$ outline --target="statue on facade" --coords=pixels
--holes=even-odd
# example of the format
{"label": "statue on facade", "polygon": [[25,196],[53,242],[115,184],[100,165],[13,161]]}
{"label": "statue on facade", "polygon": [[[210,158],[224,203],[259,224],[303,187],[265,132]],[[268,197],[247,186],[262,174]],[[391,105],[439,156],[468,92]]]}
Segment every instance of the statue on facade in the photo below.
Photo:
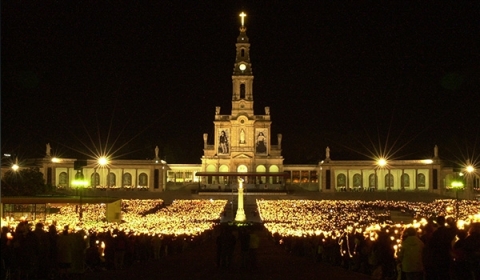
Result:
{"label": "statue on facade", "polygon": [[50,143],[47,143],[46,146],[46,156],[50,157],[51,155],[51,148]]}
{"label": "statue on facade", "polygon": [[159,157],[159,149],[157,145],[155,148],[155,159],[158,159]]}
{"label": "statue on facade", "polygon": [[326,159],[329,159],[330,157],[330,149],[327,145],[326,150]]}
{"label": "statue on facade", "polygon": [[244,144],[246,143],[245,140],[245,131],[242,129],[240,133],[240,144]]}

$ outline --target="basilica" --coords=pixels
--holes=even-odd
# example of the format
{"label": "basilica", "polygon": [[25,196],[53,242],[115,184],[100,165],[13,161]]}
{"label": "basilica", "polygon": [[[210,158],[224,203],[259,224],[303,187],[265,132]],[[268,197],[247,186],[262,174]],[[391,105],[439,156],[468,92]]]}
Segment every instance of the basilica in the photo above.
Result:
{"label": "basilica", "polygon": [[203,153],[200,164],[170,164],[160,159],[158,147],[152,152],[152,160],[93,159],[83,160],[68,158],[58,158],[52,155],[49,143],[44,158],[35,160],[40,168],[47,183],[62,189],[76,188],[79,184],[86,188],[159,192],[166,192],[187,189],[202,191],[222,191],[235,190],[239,177],[243,179],[246,190],[283,192],[293,189],[300,189],[305,191],[330,193],[339,192],[372,192],[383,191],[445,193],[460,179],[465,183],[465,187],[472,190],[472,196],[480,184],[478,175],[468,176],[448,165],[439,157],[438,146],[432,147],[432,157],[423,159],[397,160],[380,159],[376,160],[335,160],[334,151],[325,146],[325,158],[316,164],[306,165],[285,165],[282,153],[282,134],[272,134],[271,126],[275,116],[270,115],[270,107],[264,107],[263,112],[254,112],[254,79],[252,63],[250,56],[250,44],[244,20],[246,15],[242,12],[239,34],[236,40],[232,79],[231,108],[215,107],[213,123],[214,127],[214,135],[204,134],[197,137],[203,137]]}

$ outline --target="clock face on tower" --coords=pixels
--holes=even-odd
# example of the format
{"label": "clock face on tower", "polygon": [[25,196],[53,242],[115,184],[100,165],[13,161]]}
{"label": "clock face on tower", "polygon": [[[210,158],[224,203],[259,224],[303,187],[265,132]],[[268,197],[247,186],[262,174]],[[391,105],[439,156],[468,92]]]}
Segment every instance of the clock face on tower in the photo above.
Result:
{"label": "clock face on tower", "polygon": [[242,63],[242,64],[239,65],[239,69],[242,71],[244,71],[246,69],[246,65]]}

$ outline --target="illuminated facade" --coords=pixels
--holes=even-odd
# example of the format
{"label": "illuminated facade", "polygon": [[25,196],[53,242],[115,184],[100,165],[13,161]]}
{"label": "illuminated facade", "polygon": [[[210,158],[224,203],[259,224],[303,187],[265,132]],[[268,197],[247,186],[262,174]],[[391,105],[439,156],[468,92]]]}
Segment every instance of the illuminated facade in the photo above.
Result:
{"label": "illuminated facade", "polygon": [[[423,191],[444,194],[458,178],[460,173],[445,165],[438,155],[438,148],[434,147],[431,159],[405,160],[390,160],[382,167],[375,160],[351,161],[347,160],[337,161],[330,157],[330,148],[325,149],[325,159],[317,164],[309,165],[284,165],[284,159],[282,155],[282,134],[272,134],[271,126],[272,122],[269,107],[265,107],[263,114],[254,114],[253,82],[254,78],[250,56],[250,45],[244,22],[245,14],[241,13],[240,33],[235,44],[236,52],[232,78],[232,106],[230,114],[222,114],[220,106],[215,108],[213,135],[203,134],[203,153],[200,164],[169,164],[160,160],[157,147],[152,160],[113,160],[106,165],[99,165],[97,160],[88,160],[79,168],[75,166],[76,159],[54,159],[50,153],[51,148],[48,143],[45,158],[36,160],[35,165],[40,167],[47,183],[62,188],[73,188],[72,181],[82,178],[88,188],[130,190],[144,190],[153,192],[174,191],[178,189],[200,189],[221,190],[232,188],[238,183],[237,179],[240,175],[245,180],[244,185],[246,189],[288,190],[294,188],[317,192],[390,191]],[[474,172],[466,181],[467,189],[480,188],[479,175]]]}
{"label": "illuminated facade", "polygon": [[281,148],[282,134],[272,135],[271,124],[270,107],[265,107],[264,114],[256,115],[254,111],[253,82],[254,78],[250,58],[250,45],[244,24],[245,13],[241,13],[242,23],[236,45],[236,54],[232,78],[232,108],[230,114],[221,114],[221,108],[216,106],[214,122],[214,136],[209,138],[208,134],[203,135],[204,145],[201,169],[201,184],[206,188],[214,187],[222,189],[237,182],[236,173],[245,175],[245,188],[259,187],[278,189],[282,187],[283,177],[277,175],[283,171],[283,158],[281,154]]}

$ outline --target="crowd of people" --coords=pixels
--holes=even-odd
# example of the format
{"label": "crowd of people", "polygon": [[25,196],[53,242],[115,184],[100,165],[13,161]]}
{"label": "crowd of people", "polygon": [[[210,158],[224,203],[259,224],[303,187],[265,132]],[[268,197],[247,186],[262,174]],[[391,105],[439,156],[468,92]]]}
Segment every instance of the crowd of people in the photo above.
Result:
{"label": "crowd of people", "polygon": [[176,200],[166,208],[162,200],[122,200],[122,223],[110,223],[105,220],[105,205],[86,204],[82,206],[83,218],[79,218],[79,207],[74,205],[65,205],[58,207],[58,212],[47,216],[46,221],[14,221],[9,218],[2,219],[1,250],[2,256],[2,280],[9,274],[11,278],[24,279],[50,279],[54,276],[61,279],[69,275],[81,274],[87,269],[120,269],[136,261],[141,262],[181,252],[210,237],[214,228],[219,222],[227,200]]}
{"label": "crowd of people", "polygon": [[[399,279],[425,279],[476,279],[480,279],[480,202],[474,201],[438,200],[432,203],[384,201],[340,201],[282,200],[257,200],[260,217],[271,234],[274,241],[290,253],[311,257],[318,261],[328,262],[349,269],[370,274],[377,279]],[[392,211],[399,211],[409,215],[412,222],[393,223],[390,216]]]}
{"label": "crowd of people", "polygon": [[[265,228],[270,232],[273,241],[289,253],[312,257],[315,261],[328,262],[348,269],[370,274],[378,279],[401,276],[407,279],[478,279],[480,264],[480,202],[471,201],[439,200],[432,203],[381,201],[356,201],[268,200],[258,199],[257,204],[258,212]],[[87,269],[120,269],[132,263],[159,259],[164,256],[179,253],[217,235],[218,266],[229,267],[236,244],[241,248],[242,266],[255,267],[256,251],[259,239],[246,227],[237,229],[233,236],[230,227],[220,227],[219,223],[228,200],[176,200],[167,207],[162,200],[123,200],[121,205],[122,223],[109,223],[105,218],[106,205],[83,204],[81,219],[78,205],[59,205],[57,213],[48,214],[45,221],[14,221],[10,219],[2,219],[1,246],[3,273],[9,273],[20,279],[46,279],[54,275],[60,277],[83,272]],[[393,211],[399,211],[410,217],[412,222],[393,223],[390,216]],[[221,229],[219,235],[215,234],[216,227]]]}

